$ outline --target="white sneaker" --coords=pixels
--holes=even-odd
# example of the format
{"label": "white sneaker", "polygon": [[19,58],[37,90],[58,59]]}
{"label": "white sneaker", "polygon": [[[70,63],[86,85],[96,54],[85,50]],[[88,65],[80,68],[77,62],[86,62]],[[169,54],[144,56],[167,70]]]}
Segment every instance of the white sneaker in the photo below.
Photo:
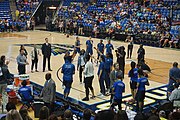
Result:
{"label": "white sneaker", "polygon": [[98,97],[102,98],[106,97],[101,93],[97,95]]}
{"label": "white sneaker", "polygon": [[102,98],[106,97],[102,94],[98,97]]}
{"label": "white sneaker", "polygon": [[108,89],[107,88],[106,93],[110,93],[110,89]]}
{"label": "white sneaker", "polygon": [[62,89],[65,89],[65,85],[62,85]]}

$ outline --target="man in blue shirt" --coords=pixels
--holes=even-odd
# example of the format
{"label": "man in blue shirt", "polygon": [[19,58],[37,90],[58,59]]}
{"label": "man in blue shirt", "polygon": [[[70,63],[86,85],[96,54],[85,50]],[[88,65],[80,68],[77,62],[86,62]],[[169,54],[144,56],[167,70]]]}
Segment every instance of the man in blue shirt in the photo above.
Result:
{"label": "man in blue shirt", "polygon": [[[109,41],[108,39],[108,45],[107,43],[105,47],[106,49],[106,54],[108,54],[112,55],[112,50],[114,50],[113,44],[112,46],[110,39]],[[113,58],[112,57],[112,59],[113,59]]]}
{"label": "man in blue shirt", "polygon": [[104,67],[105,75],[105,80],[107,91],[108,92],[110,92],[110,76],[109,78],[110,74],[110,73],[112,69],[113,61],[110,57],[110,54],[106,54],[106,56],[102,54],[99,50],[95,48],[99,54],[103,57],[104,57],[105,61]]}
{"label": "man in blue shirt", "polygon": [[17,59],[18,69],[19,75],[22,74],[26,74],[26,65],[30,65],[29,64],[27,61],[27,59],[24,54],[24,50],[20,50],[20,54],[17,56],[16,61]]}
{"label": "man in blue shirt", "polygon": [[100,56],[100,64],[98,70],[98,78],[100,87],[100,91],[102,95],[106,95],[104,83],[106,74],[105,76],[105,72],[104,66],[105,62],[105,58],[102,56]]}
{"label": "man in blue shirt", "polygon": [[[99,44],[98,42],[97,48],[103,55],[104,53],[104,47],[103,40],[101,39]],[[99,59],[100,54],[98,52],[98,58],[96,59]]]}
{"label": "man in blue shirt", "polygon": [[[23,86],[19,88],[18,93],[21,97],[22,101],[28,101],[26,102],[31,103],[33,101],[33,97],[31,89],[29,86],[25,86],[27,85],[27,81],[26,80],[22,80],[24,81],[20,84]],[[28,107],[30,107],[29,105]]]}
{"label": "man in blue shirt", "polygon": [[93,40],[92,42],[91,37],[88,38],[90,39],[86,41],[86,50],[87,54],[92,56],[93,52]]}
{"label": "man in blue shirt", "polygon": [[169,88],[167,88],[168,96],[169,96],[173,90],[174,88],[173,87],[173,83],[179,83],[180,81],[180,69],[178,67],[178,63],[176,62],[173,63],[173,68],[170,69],[169,74],[169,82],[167,87]]}
{"label": "man in blue shirt", "polygon": [[118,80],[114,83],[112,90],[113,97],[113,101],[111,107],[112,108],[114,108],[114,106],[118,105],[119,110],[123,109],[122,108],[121,106],[122,100],[122,93],[125,92],[125,85],[122,81],[122,74],[118,72],[116,76]]}
{"label": "man in blue shirt", "polygon": [[131,92],[133,99],[135,99],[135,95],[137,90],[137,86],[138,74],[138,68],[136,68],[136,64],[133,60],[131,63],[131,69],[128,73],[128,77],[130,77],[130,84]]}
{"label": "man in blue shirt", "polygon": [[109,75],[110,77],[110,73],[112,69],[113,61],[110,57],[110,54],[106,54],[108,55],[104,56],[105,60],[105,73],[106,77],[104,78],[106,78],[105,83],[106,81],[106,86],[108,93],[110,89],[110,79]]}
{"label": "man in blue shirt", "polygon": [[64,64],[63,64],[62,68],[61,73],[63,73],[63,85],[65,85],[64,94],[64,95],[65,100],[68,96],[70,92],[71,87],[73,80],[73,74],[75,74],[75,67],[71,62],[71,60],[66,60],[68,61]]}
{"label": "man in blue shirt", "polygon": [[77,53],[77,51],[80,55],[80,41],[79,37],[76,37],[75,48],[75,53]]}
{"label": "man in blue shirt", "polygon": [[145,77],[144,76],[143,70],[141,69],[138,70],[139,78],[137,81],[137,90],[136,97],[135,98],[137,102],[136,111],[137,112],[142,112],[143,110],[145,95],[145,90],[146,92],[145,85],[148,85],[149,87],[149,83],[147,78]]}

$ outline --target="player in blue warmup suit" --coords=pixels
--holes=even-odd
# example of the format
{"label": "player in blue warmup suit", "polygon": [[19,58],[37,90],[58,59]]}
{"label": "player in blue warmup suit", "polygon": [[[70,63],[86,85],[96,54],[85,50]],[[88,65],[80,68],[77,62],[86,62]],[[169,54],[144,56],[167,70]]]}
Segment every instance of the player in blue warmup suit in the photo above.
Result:
{"label": "player in blue warmup suit", "polygon": [[145,92],[146,90],[145,86],[148,85],[149,87],[149,82],[147,78],[145,77],[144,76],[143,70],[141,69],[138,70],[139,78],[137,81],[137,90],[136,97],[135,98],[137,102],[136,111],[138,112],[142,112],[143,110],[145,96]]}
{"label": "player in blue warmup suit", "polygon": [[63,85],[65,85],[64,94],[64,95],[65,100],[68,96],[70,92],[71,87],[73,80],[73,74],[75,74],[75,66],[71,63],[71,59],[70,59],[68,60],[67,60],[65,64],[63,64],[62,68],[61,73],[63,73]]}

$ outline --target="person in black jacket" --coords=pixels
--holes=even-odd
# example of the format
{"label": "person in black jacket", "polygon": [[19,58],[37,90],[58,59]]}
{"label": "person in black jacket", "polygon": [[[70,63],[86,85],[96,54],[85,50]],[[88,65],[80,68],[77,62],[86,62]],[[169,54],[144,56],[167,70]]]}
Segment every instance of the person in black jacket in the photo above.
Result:
{"label": "person in black jacket", "polygon": [[48,59],[48,70],[51,71],[52,71],[50,67],[50,63],[51,51],[51,45],[52,44],[48,43],[48,38],[45,38],[45,41],[47,41],[43,44],[41,50],[42,48],[43,60],[43,73],[45,71],[46,63],[46,59]]}
{"label": "person in black jacket", "polygon": [[8,77],[10,73],[8,67],[9,61],[6,61],[6,59],[4,55],[3,54],[0,58],[0,94],[2,95],[2,99],[0,101],[2,104],[1,103],[2,107],[2,112],[6,110],[4,109],[7,107],[5,107],[8,101],[8,96],[6,90],[8,81]]}
{"label": "person in black jacket", "polygon": [[141,44],[137,52],[138,54],[138,63],[141,63],[139,62],[144,61],[145,51],[145,49],[144,49],[142,44]]}
{"label": "person in black jacket", "polygon": [[123,73],[123,77],[121,78],[124,78],[125,64],[125,55],[126,57],[125,47],[123,46],[121,46],[117,49],[119,50],[114,51],[116,52],[117,62],[118,64],[119,62],[119,68],[122,72]]}

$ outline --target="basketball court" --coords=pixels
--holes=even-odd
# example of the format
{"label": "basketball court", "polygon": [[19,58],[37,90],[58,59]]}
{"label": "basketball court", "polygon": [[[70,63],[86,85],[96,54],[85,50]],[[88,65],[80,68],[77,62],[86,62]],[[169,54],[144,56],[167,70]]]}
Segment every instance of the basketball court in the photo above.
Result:
{"label": "basketball court", "polygon": [[[56,84],[56,91],[61,94],[63,94],[62,83],[57,77],[57,71],[64,63],[64,51],[68,50],[72,51],[76,36],[71,36],[68,38],[63,34],[59,33],[35,30],[36,31],[31,31],[8,33],[0,33],[0,54],[7,56],[7,60],[10,60],[9,68],[10,72],[14,74],[18,74],[17,68],[16,57],[18,56],[21,43],[24,44],[26,49],[28,53],[28,61],[30,64],[26,66],[26,73],[30,75],[30,80],[35,83],[43,86],[45,82],[45,74],[49,71],[42,72],[42,61],[43,59],[41,55],[39,58],[38,68],[39,72],[31,73],[31,63],[30,53],[33,47],[32,46],[33,44],[37,44],[39,48],[45,41],[44,39],[47,37],[52,45],[51,68],[54,71],[51,71],[52,77]],[[165,86],[168,82],[169,69],[172,67],[172,63],[175,61],[180,64],[180,50],[176,49],[168,49],[152,47],[148,46],[144,46],[146,52],[145,56],[145,60],[147,64],[151,67],[152,71],[149,75],[150,86],[147,87],[148,92],[146,94],[145,105],[152,104],[155,100],[165,98],[166,96],[166,88]],[[69,97],[77,101],[74,102],[82,103],[90,106],[94,109],[94,106],[99,109],[104,109],[108,108],[109,104],[109,96],[105,97],[99,97],[100,91],[99,83],[97,77],[97,72],[98,66],[94,65],[95,70],[94,72],[95,76],[93,82],[93,86],[95,90],[95,95],[98,96],[94,99],[91,99],[86,102],[80,100],[85,97],[85,90],[84,85],[80,83],[77,69],[74,78],[74,79]],[[125,74],[124,82],[126,86],[125,91],[123,95],[125,100],[131,99],[130,93],[129,80],[127,74],[130,69],[130,62],[135,61],[136,63],[137,57],[137,50],[140,45],[134,45],[132,59],[126,59]],[[121,41],[111,41],[115,48],[115,49],[120,46],[125,46],[127,52],[127,45],[129,44]],[[86,49],[86,44],[87,37],[80,36],[81,48]],[[101,39],[92,38],[95,48],[100,40]],[[77,68],[77,63],[78,53],[73,62]],[[94,55],[96,59],[97,53],[94,51]],[[58,75],[62,78],[62,75],[59,71]],[[105,44],[108,42],[104,39],[103,43]],[[114,57],[114,62],[116,62],[116,57]],[[115,56],[115,51],[113,52],[114,56]]]}

